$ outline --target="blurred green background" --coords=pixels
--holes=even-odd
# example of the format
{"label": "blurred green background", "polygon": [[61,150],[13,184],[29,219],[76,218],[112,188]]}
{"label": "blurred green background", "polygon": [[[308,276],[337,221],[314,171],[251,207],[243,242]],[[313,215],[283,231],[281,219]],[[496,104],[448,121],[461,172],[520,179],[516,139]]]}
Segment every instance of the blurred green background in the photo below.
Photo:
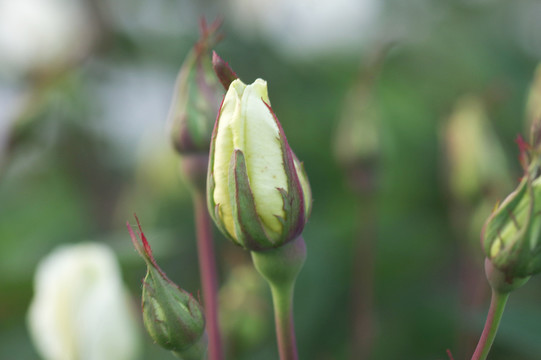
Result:
{"label": "blurred green background", "polygon": [[[126,283],[137,305],[145,267],[131,245],[124,223],[136,212],[165,272],[190,293],[200,293],[191,198],[179,174],[179,163],[170,145],[165,122],[178,69],[198,35],[198,18],[222,16],[225,39],[215,49],[248,84],[260,76],[268,81],[271,101],[297,156],[304,161],[314,195],[313,213],[304,231],[309,257],[297,283],[295,316],[300,359],[360,359],[353,333],[357,303],[368,304],[371,359],[447,359],[446,348],[458,359],[470,358],[489,306],[488,287],[483,277],[479,237],[482,221],[470,226],[454,220],[462,207],[473,208],[480,202],[479,196],[460,206],[449,191],[442,128],[459,98],[470,93],[486,105],[486,114],[503,148],[514,185],[521,174],[515,137],[524,132],[525,106],[534,71],[541,54],[540,3],[536,1],[472,0],[429,1],[367,0],[276,2],[253,1],[81,0],[79,12],[89,18],[83,33],[93,35],[69,40],[53,60],[30,47],[39,34],[15,31],[26,19],[11,7],[16,0],[0,0],[1,31],[0,43],[0,127],[0,360],[39,360],[26,330],[25,315],[33,293],[33,274],[39,260],[59,244],[95,241],[110,244],[118,254]],[[251,270],[249,255],[231,244],[215,231],[228,359],[277,359],[269,290]],[[333,146],[346,97],[366,71],[373,75],[370,100],[378,115],[378,144],[356,171],[374,178],[367,187],[350,186],[360,178],[338,165]],[[511,296],[490,359],[535,360],[541,352],[541,279],[535,278]],[[141,359],[173,359],[145,335]],[[368,66],[371,58],[391,42],[375,69]],[[463,284],[471,281],[479,296],[472,306],[465,305],[473,291]],[[72,1],[46,0],[59,8],[74,6]],[[498,188],[495,199],[502,199],[513,186]],[[67,24],[66,29],[83,27],[82,22]]]}

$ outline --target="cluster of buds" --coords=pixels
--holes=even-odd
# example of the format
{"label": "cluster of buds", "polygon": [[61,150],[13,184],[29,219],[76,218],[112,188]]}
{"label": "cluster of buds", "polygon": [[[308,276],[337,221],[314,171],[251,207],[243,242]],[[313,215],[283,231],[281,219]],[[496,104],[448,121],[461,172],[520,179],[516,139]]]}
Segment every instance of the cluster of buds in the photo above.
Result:
{"label": "cluster of buds", "polygon": [[218,114],[211,140],[207,187],[207,195],[208,205],[211,216],[223,234],[237,244],[251,251],[262,251],[279,247],[295,239],[301,234],[311,209],[311,192],[308,180],[302,165],[289,146],[281,125],[271,107],[266,82],[260,78],[248,86],[234,77],[234,72],[215,54],[213,61],[219,77],[228,89]]}
{"label": "cluster of buds", "polygon": [[516,279],[527,278],[532,275],[541,272],[541,169],[541,144],[538,124],[534,123],[532,127],[532,135],[531,144],[527,144],[519,137],[518,142],[521,151],[520,160],[524,170],[524,175],[518,186],[494,211],[485,224],[482,234],[482,243],[487,259],[496,270],[502,273],[506,282],[511,283]]}
{"label": "cluster of buds", "polygon": [[142,302],[142,307],[144,324],[148,332],[154,341],[164,348],[173,352],[179,357],[185,360],[200,360],[205,357],[207,345],[207,338],[205,330],[205,320],[202,307],[193,297],[170,280],[157,264],[153,256],[152,251],[137,219],[138,229],[138,238],[134,233],[129,223],[127,225],[135,248],[147,264],[147,274],[143,281]]}

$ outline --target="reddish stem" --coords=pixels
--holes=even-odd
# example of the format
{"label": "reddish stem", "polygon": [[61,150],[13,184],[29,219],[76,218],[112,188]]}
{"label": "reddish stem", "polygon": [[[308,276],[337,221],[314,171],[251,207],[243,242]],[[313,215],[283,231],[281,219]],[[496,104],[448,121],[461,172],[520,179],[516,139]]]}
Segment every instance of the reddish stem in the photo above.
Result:
{"label": "reddish stem", "polygon": [[476,349],[471,359],[472,360],[485,360],[489,352],[497,332],[509,294],[510,293],[499,293],[493,289],[490,307],[487,317],[484,329],[481,336]]}
{"label": "reddish stem", "polygon": [[218,313],[217,284],[217,275],[213,242],[212,238],[210,217],[208,213],[204,194],[197,190],[193,192],[197,238],[198,254],[203,294],[207,331],[209,340],[208,357],[209,360],[223,360],[222,344],[219,327]]}

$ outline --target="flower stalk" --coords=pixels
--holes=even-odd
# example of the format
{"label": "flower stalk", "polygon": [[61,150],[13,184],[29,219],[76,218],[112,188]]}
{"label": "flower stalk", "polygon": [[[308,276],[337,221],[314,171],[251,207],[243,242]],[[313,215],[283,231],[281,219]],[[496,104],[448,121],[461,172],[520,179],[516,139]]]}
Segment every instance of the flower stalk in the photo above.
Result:
{"label": "flower stalk", "polygon": [[218,286],[214,247],[211,229],[210,217],[207,210],[204,192],[194,191],[193,196],[195,220],[196,224],[197,242],[199,265],[202,287],[204,302],[205,316],[207,320],[207,331],[209,339],[208,355],[210,360],[218,360],[223,359],[223,351],[218,316]]}
{"label": "flower stalk", "polygon": [[294,286],[277,287],[271,285],[271,289],[274,307],[275,317],[275,323],[280,359],[289,359],[294,360],[298,359],[298,353],[296,345],[296,341],[293,318],[293,294]]}
{"label": "flower stalk", "polygon": [[485,360],[487,357],[495,338],[507,301],[509,297],[510,293],[502,293],[492,289],[491,303],[483,331],[477,346],[471,360]]}
{"label": "flower stalk", "polygon": [[293,300],[294,288],[297,277],[304,264],[306,257],[306,246],[303,239],[300,235],[297,239],[281,247],[275,249],[264,251],[253,251],[252,256],[253,262],[256,269],[265,279],[268,283],[271,290],[274,308],[275,323],[279,354],[281,360],[298,360],[298,354],[294,327],[293,314]]}

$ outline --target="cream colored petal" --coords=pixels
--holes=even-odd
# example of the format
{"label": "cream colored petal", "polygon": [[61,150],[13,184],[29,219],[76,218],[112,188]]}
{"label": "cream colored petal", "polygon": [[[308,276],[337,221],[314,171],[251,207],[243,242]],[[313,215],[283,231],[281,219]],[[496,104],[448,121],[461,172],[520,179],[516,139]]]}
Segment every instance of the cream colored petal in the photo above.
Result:
{"label": "cream colored petal", "polygon": [[235,80],[231,85],[224,99],[220,114],[214,150],[214,165],[213,172],[216,186],[213,194],[215,203],[219,205],[221,210],[221,218],[226,228],[230,235],[234,236],[234,226],[232,214],[232,209],[228,190],[229,168],[230,162],[234,147],[233,142],[234,135],[233,134],[232,124],[238,123],[240,115],[240,102],[239,91],[242,95],[245,85],[239,80]]}
{"label": "cream colored petal", "polygon": [[301,164],[294,154],[294,163],[297,174],[302,188],[304,200],[305,218],[305,222],[310,214],[312,202],[312,197],[310,185],[307,177],[302,168]]}
{"label": "cream colored petal", "polygon": [[120,271],[113,252],[106,246],[94,242],[60,247],[40,262],[35,279],[35,294],[29,309],[28,322],[30,333],[38,351],[45,360],[69,360],[76,359],[99,360],[126,360],[135,358],[139,341],[137,324],[133,310],[127,297],[118,295],[124,295],[125,291],[122,284]]}
{"label": "cream colored petal", "polygon": [[244,150],[250,183],[254,198],[257,211],[268,234],[275,238],[281,234],[282,226],[276,216],[284,217],[283,202],[281,195],[277,190],[278,187],[287,190],[287,181],[283,161],[281,148],[279,140],[279,131],[272,114],[263,101],[268,101],[266,82],[258,78],[253,84],[246,87],[242,99],[242,110],[241,117],[244,121]]}

